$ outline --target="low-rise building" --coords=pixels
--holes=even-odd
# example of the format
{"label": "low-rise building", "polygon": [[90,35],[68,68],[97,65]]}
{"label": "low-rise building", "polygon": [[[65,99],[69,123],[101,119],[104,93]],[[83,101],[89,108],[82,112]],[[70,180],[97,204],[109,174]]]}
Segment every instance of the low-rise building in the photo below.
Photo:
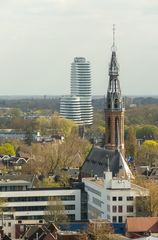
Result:
{"label": "low-rise building", "polygon": [[128,217],[126,221],[126,236],[133,239],[134,238],[146,237],[151,235],[152,234],[157,237],[156,239],[158,239],[158,221],[158,217]]}
{"label": "low-rise building", "polygon": [[[64,208],[64,214],[68,215],[69,221],[80,220],[85,217],[86,219],[86,204],[84,194],[85,194],[82,190],[82,188],[77,186],[73,187],[67,187],[45,188],[37,188],[33,187],[33,177],[28,176],[21,176],[21,180],[19,176],[8,176],[1,176],[0,183],[0,197],[3,202],[4,199],[3,206],[3,213],[0,221],[0,225],[4,227],[4,232],[13,239],[15,236],[14,225],[17,223],[21,223],[29,221],[34,221],[34,223],[41,223],[44,221],[44,217],[46,213],[47,208],[51,201],[55,201],[55,199],[59,199],[62,204]],[[80,203],[83,202],[83,204]]]}

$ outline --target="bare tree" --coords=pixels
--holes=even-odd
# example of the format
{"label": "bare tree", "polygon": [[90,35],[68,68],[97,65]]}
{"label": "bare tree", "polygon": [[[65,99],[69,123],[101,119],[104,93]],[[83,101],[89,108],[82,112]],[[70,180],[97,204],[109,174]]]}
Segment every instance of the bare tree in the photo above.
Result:
{"label": "bare tree", "polygon": [[50,197],[49,202],[48,200],[48,205],[45,212],[45,220],[48,222],[52,222],[56,224],[63,223],[69,222],[68,221],[68,217],[65,212],[65,208],[62,202],[59,197]]}
{"label": "bare tree", "polygon": [[97,240],[108,240],[113,238],[111,238],[113,231],[113,229],[111,223],[103,221],[97,221],[95,222],[91,222],[88,227],[88,235],[92,238],[90,239]]}

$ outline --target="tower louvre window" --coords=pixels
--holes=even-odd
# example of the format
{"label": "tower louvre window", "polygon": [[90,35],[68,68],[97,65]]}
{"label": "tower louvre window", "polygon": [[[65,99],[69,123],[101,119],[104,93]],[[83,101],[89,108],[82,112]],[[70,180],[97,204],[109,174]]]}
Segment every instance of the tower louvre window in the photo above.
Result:
{"label": "tower louvre window", "polygon": [[119,106],[119,100],[117,99],[115,99],[114,106],[116,108],[120,107]]}
{"label": "tower louvre window", "polygon": [[117,145],[118,144],[118,140],[119,136],[118,137],[119,131],[118,133],[119,127],[119,120],[117,116],[115,119],[115,144]]}
{"label": "tower louvre window", "polygon": [[112,142],[111,141],[111,136],[110,132],[111,124],[111,119],[112,118],[108,117],[108,122],[107,123],[109,131],[107,131],[108,137],[108,143]]}

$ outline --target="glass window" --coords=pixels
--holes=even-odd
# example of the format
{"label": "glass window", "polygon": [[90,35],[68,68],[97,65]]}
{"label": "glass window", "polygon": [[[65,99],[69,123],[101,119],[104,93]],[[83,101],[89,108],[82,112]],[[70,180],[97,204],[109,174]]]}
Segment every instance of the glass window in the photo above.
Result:
{"label": "glass window", "polygon": [[108,200],[110,201],[110,196],[108,194],[107,199]]}
{"label": "glass window", "polygon": [[12,226],[11,225],[11,222],[8,222],[8,227]]}
{"label": "glass window", "polygon": [[113,197],[112,199],[113,201],[117,201],[117,197]]}
{"label": "glass window", "polygon": [[75,210],[75,205],[65,205],[65,210]]}
{"label": "glass window", "polygon": [[133,201],[133,196],[127,196],[127,201]]}
{"label": "glass window", "polygon": [[68,217],[70,221],[74,221],[75,219],[75,214],[69,214]]}
{"label": "glass window", "polygon": [[122,197],[120,195],[118,198],[118,201],[122,201]]}
{"label": "glass window", "polygon": [[133,206],[132,205],[128,205],[127,208],[127,212],[133,212]]}
{"label": "glass window", "polygon": [[123,207],[121,206],[122,205],[118,206],[118,212],[122,212],[123,211]]}
{"label": "glass window", "polygon": [[110,212],[110,205],[107,205],[107,211]]}
{"label": "glass window", "polygon": [[117,222],[117,217],[115,216],[114,215],[112,219],[114,224],[115,223]]}
{"label": "glass window", "polygon": [[123,217],[121,216],[118,217],[118,222],[121,223],[122,223],[123,219]]}
{"label": "glass window", "polygon": [[112,210],[113,212],[117,212],[117,206],[112,206]]}
{"label": "glass window", "polygon": [[9,231],[8,236],[10,239],[11,237],[11,233]]}

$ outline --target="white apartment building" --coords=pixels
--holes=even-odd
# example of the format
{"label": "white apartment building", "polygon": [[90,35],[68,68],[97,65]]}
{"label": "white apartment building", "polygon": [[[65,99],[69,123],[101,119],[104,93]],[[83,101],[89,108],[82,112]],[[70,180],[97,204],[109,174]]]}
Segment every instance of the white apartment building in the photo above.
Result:
{"label": "white apartment building", "polygon": [[148,196],[148,190],[134,184],[132,184],[130,180],[120,177],[112,177],[112,172],[109,171],[104,173],[104,178],[99,178],[96,176],[92,178],[83,178],[82,180],[85,185],[85,190],[88,195],[88,219],[106,219],[113,223],[125,223],[127,216],[136,216],[136,197]]}

